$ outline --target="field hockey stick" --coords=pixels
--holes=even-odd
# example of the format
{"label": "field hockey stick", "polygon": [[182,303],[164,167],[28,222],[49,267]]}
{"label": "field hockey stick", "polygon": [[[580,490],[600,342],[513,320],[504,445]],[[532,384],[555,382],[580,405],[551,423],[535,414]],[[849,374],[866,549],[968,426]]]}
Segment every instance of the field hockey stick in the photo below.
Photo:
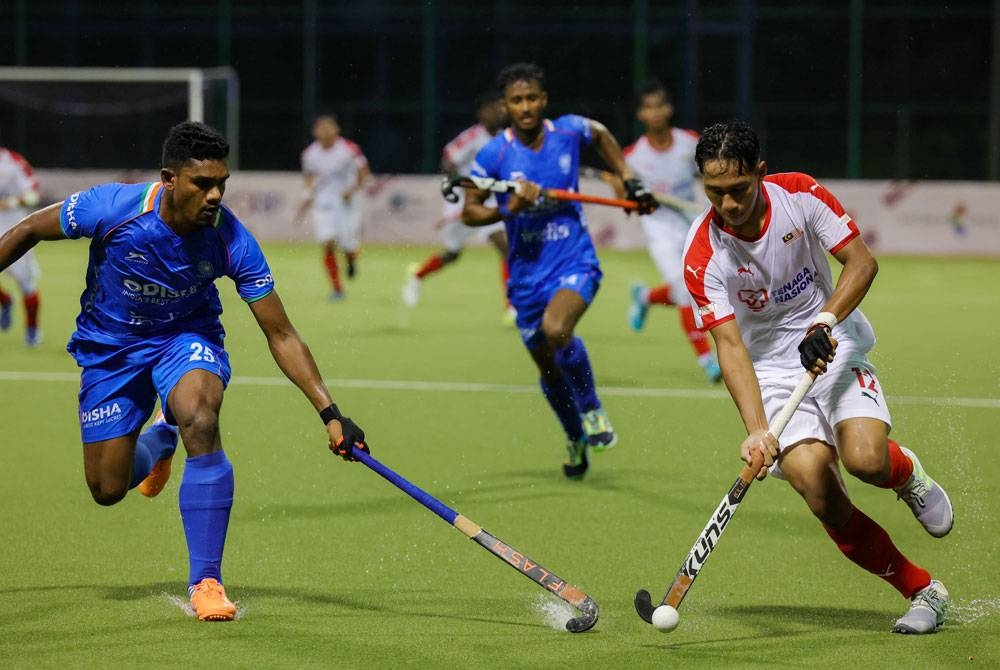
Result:
{"label": "field hockey stick", "polygon": [[[751,464],[744,466],[734,484],[718,506],[685,559],[659,605],[665,605],[678,608],[719,541],[763,464],[763,454],[755,450]],[[769,431],[777,440],[814,381],[815,377],[812,373],[805,373],[781,410],[769,426]],[[649,591],[642,589],[635,594],[634,603],[636,611],[643,620],[651,624],[654,609]]]}
{"label": "field hockey stick", "polygon": [[599,614],[598,604],[584,592],[554,574],[523,553],[515,549],[404,478],[365,452],[354,448],[353,456],[360,461],[491,553],[548,591],[579,610],[583,616],[570,619],[565,625],[566,630],[575,633],[587,631],[596,624]]}
{"label": "field hockey stick", "polygon": [[[665,194],[656,192],[652,192],[654,199],[662,206],[668,207],[689,218],[693,218],[702,212],[706,207],[696,202]],[[610,172],[589,167],[581,167],[580,174],[584,176],[600,179],[614,188],[616,180],[620,184],[620,180],[617,176]]]}
{"label": "field hockey stick", "polygon": [[[485,190],[497,193],[519,193],[519,187],[518,182],[498,179],[466,176],[454,176],[443,180],[441,187],[443,197],[449,202],[458,202],[458,196],[453,190],[458,187],[469,189]],[[581,202],[611,206],[629,210],[637,210],[639,206],[637,202],[630,200],[583,194],[561,189],[542,189],[541,196],[552,200]]]}

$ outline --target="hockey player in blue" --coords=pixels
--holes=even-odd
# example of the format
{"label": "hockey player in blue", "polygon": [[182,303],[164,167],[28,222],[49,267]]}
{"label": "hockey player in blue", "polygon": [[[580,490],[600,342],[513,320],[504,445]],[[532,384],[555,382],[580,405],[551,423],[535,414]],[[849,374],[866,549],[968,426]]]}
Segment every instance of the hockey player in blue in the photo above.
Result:
{"label": "hockey player in blue", "polygon": [[510,278],[507,295],[517,311],[517,324],[524,343],[540,371],[542,391],[566,433],[569,458],[563,467],[566,477],[582,479],[588,467],[587,448],[599,452],[614,446],[618,439],[596,392],[592,370],[585,345],[573,330],[597,292],[602,274],[580,203],[538,200],[542,188],[577,190],[580,149],[591,144],[612,171],[623,179],[630,198],[639,202],[642,214],[656,209],[655,200],[627,166],[620,146],[612,134],[599,122],[571,114],[550,121],[542,116],[548,100],[542,71],[536,64],[520,63],[503,68],[496,80],[512,125],[479,151],[472,175],[520,182],[518,194],[497,194],[497,208],[484,206],[489,192],[468,190],[463,213],[463,222],[476,227],[504,220],[508,237]]}
{"label": "hockey player in blue", "polygon": [[[96,503],[114,505],[133,487],[151,498],[166,484],[179,435],[188,454],[179,491],[179,505],[189,552],[189,597],[199,620],[216,621],[232,620],[237,612],[222,586],[221,563],[234,491],[233,469],[221,445],[218,414],[231,372],[223,342],[222,307],[214,280],[229,276],[262,329],[274,360],[288,378],[298,386],[321,415],[332,451],[351,461],[351,444],[367,450],[363,431],[334,405],[309,349],[289,321],[258,243],[221,201],[228,176],[228,145],[216,131],[201,123],[185,122],[170,129],[163,146],[161,180],[153,184],[102,184],[31,214],[0,238],[0,271],[41,241],[90,237],[90,258],[75,331],[67,348],[80,367],[79,416],[83,446],[85,478]],[[142,432],[158,399],[163,416]]]}

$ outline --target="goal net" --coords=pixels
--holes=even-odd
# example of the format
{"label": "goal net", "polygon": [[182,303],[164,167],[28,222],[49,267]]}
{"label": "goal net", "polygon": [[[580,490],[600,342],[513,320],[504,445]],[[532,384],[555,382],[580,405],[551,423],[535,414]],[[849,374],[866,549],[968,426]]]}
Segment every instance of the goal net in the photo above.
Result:
{"label": "goal net", "polygon": [[22,152],[35,167],[137,169],[148,169],[159,166],[162,138],[171,126],[185,120],[203,121],[221,131],[231,145],[230,165],[234,170],[239,164],[239,84],[236,71],[229,67],[201,69],[181,68],[86,68],[0,67],[0,144]]}

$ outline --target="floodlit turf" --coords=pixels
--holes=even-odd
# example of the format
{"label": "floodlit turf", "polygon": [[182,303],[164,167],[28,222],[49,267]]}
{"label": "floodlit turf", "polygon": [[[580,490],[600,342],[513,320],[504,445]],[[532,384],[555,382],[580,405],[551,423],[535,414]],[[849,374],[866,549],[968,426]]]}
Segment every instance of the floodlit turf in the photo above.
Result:
{"label": "floodlit turf", "polygon": [[536,388],[536,374],[514,331],[502,327],[496,256],[488,249],[471,249],[458,265],[428,279],[416,311],[402,309],[398,295],[407,262],[423,259],[429,248],[367,249],[345,302],[328,303],[318,252],[309,244],[266,247],[282,298],[321,366],[342,409],[365,429],[377,458],[594,597],[603,608],[595,630],[578,636],[552,629],[556,601],[360,464],[346,464],[328,453],[319,419],[298,391],[283,381],[249,312],[222,282],[234,377],[222,413],[223,441],[236,472],[237,492],[224,568],[226,585],[242,616],[232,624],[198,624],[181,609],[188,568],[176,502],[183,458],[161,497],[151,501],[133,493],[112,509],[94,505],[83,482],[76,413],[76,367],[63,348],[72,327],[88,252],[83,242],[41,245],[44,345],[33,352],[23,347],[19,312],[12,331],[0,335],[0,566],[0,667],[395,668],[638,668],[985,668],[1000,665],[1000,596],[997,429],[1000,424],[1000,367],[996,355],[1000,263],[886,258],[865,308],[881,339],[872,356],[891,403],[899,439],[916,450],[928,471],[947,486],[957,511],[955,530],[942,541],[928,537],[893,494],[848,481],[857,504],[887,528],[903,551],[943,580],[953,595],[953,618],[938,635],[912,639],[887,632],[906,604],[889,586],[846,561],[786,484],[774,480],[755,486],[683,606],[678,630],[665,636],[639,620],[631,606],[634,591],[643,586],[659,597],[737,471],[741,424],[723,388],[707,386],[671,311],[653,310],[644,333],[632,334],[626,323],[628,283],[656,278],[645,254],[603,252],[605,283],[581,327],[621,445],[594,459],[584,483],[563,480],[563,443],[555,420]]}

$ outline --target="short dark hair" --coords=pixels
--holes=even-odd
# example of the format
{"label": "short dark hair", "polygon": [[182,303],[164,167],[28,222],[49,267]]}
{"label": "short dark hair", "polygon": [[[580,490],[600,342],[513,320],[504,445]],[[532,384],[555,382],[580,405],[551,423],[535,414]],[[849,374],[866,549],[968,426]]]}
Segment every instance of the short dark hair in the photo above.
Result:
{"label": "short dark hair", "polygon": [[162,167],[175,168],[182,166],[190,160],[223,160],[227,158],[229,153],[229,145],[223,136],[215,129],[201,122],[186,121],[172,127],[168,132],[162,147]]}
{"label": "short dark hair", "polygon": [[635,99],[635,103],[637,108],[642,104],[642,100],[646,95],[662,94],[668,104],[672,104],[672,97],[668,89],[661,80],[654,78],[646,81],[637,91]]}
{"label": "short dark hair", "polygon": [[726,162],[734,162],[738,165],[740,174],[752,172],[756,169],[760,161],[760,148],[759,139],[749,123],[737,119],[710,125],[703,130],[695,152],[695,160],[700,172],[704,172],[704,163],[715,160]]}
{"label": "short dark hair", "polygon": [[493,88],[491,88],[479,94],[475,100],[475,108],[477,111],[483,107],[502,100],[503,96],[501,91]]}
{"label": "short dark hair", "polygon": [[495,86],[502,94],[508,85],[520,81],[524,81],[528,82],[535,81],[544,92],[545,88],[545,74],[541,67],[533,63],[522,62],[506,66],[499,73],[496,79]]}

